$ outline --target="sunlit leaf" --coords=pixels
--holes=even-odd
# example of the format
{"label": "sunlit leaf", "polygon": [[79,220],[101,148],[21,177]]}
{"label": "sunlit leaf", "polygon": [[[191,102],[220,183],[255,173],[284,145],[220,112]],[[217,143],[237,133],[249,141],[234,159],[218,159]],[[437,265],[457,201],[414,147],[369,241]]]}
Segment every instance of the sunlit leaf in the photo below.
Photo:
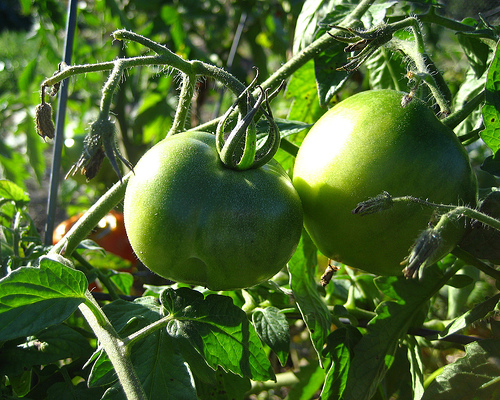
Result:
{"label": "sunlit leaf", "polygon": [[85,299],[85,293],[88,282],[83,273],[44,257],[40,263],[40,268],[28,267],[23,267],[13,271],[0,281],[0,340],[7,340],[23,336],[28,336],[36,333],[48,326],[57,324],[68,318]]}
{"label": "sunlit leaf", "polygon": [[248,320],[246,315],[240,308],[235,306],[229,297],[212,294],[204,298],[201,293],[187,288],[167,289],[161,294],[161,301],[172,319],[167,326],[167,331],[173,338],[180,337],[187,339],[196,350],[203,356],[207,363],[215,369],[219,366],[236,374],[256,380],[267,380],[274,379],[273,371],[253,326]]}
{"label": "sunlit leaf", "polygon": [[487,77],[486,88],[486,102],[482,109],[482,113],[485,127],[480,136],[495,154],[500,148],[500,68],[500,56],[499,43],[496,49],[494,58],[489,68]]}
{"label": "sunlit leaf", "polygon": [[321,362],[321,354],[328,335],[330,330],[331,320],[330,312],[318,291],[315,275],[317,260],[316,256],[317,252],[316,248],[307,234],[304,231],[301,240],[296,251],[288,265],[290,276],[290,283],[297,306],[309,330],[312,342]]}

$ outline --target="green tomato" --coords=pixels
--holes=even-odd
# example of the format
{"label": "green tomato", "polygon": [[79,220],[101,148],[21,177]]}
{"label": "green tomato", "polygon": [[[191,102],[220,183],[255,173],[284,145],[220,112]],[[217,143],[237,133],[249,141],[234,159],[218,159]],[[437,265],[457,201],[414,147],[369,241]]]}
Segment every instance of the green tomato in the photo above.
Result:
{"label": "green tomato", "polygon": [[134,173],[127,186],[124,202],[124,219],[128,238],[138,258],[152,271],[163,277],[180,282],[205,286],[213,290],[226,290],[250,287],[270,278],[282,269],[292,256],[300,238],[302,227],[302,209],[299,197],[285,171],[277,162],[272,161],[260,168],[241,171],[230,170],[223,166],[216,150],[214,134],[200,132],[187,132],[172,136],[158,143],[143,156],[134,169]]}
{"label": "green tomato", "polygon": [[[403,108],[401,102],[404,93],[387,90],[360,92],[339,103],[325,114],[311,129],[298,152],[294,169],[293,182],[302,200],[305,227],[321,252],[329,258],[359,269],[379,275],[398,275],[403,270],[401,265],[419,234],[427,228],[434,211],[429,207],[397,203],[391,209],[364,216],[352,214],[358,204],[386,191],[394,197],[409,195],[437,203],[475,206],[477,199],[477,182],[465,150],[451,129],[442,124],[423,102],[415,98]],[[461,220],[453,231],[447,230],[442,256],[457,244],[464,232],[465,223]]]}

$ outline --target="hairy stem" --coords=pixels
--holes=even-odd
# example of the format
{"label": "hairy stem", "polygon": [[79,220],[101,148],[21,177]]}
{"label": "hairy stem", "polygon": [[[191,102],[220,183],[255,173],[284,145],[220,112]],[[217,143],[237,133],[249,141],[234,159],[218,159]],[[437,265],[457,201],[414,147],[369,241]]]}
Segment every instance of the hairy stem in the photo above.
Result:
{"label": "hairy stem", "polygon": [[62,239],[51,249],[50,253],[63,253],[67,256],[71,255],[81,241],[85,239],[88,235],[105,215],[123,199],[125,193],[126,185],[132,174],[131,172],[123,177],[122,181],[114,184],[88,211],[76,222]]}
{"label": "hairy stem", "polygon": [[500,282],[500,271],[497,270],[489,265],[478,259],[466,251],[457,246],[452,252],[452,254],[461,259],[468,264],[474,266],[487,275],[493,278],[498,282]]}
{"label": "hairy stem", "polygon": [[189,113],[191,106],[192,99],[194,94],[196,83],[196,75],[184,73],[183,76],[182,85],[178,103],[174,120],[171,128],[167,135],[170,136],[184,131],[186,126],[186,120]]}
{"label": "hairy stem", "polygon": [[78,307],[80,311],[88,322],[99,341],[100,346],[104,349],[112,364],[122,387],[125,393],[127,400],[148,400],[129,357],[129,352],[128,348],[119,337],[118,334],[89,292],[87,291],[86,295],[87,300]]}
{"label": "hairy stem", "polygon": [[484,101],[485,97],[485,90],[483,90],[473,98],[469,101],[459,110],[447,117],[442,120],[443,123],[450,128],[453,129],[457,126],[464,120]]}

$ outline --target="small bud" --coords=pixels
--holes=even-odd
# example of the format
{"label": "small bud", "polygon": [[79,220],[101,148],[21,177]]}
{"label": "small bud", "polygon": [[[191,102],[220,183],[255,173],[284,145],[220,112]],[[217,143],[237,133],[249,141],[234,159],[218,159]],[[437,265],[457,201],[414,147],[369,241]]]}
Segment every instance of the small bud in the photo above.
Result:
{"label": "small bud", "polygon": [[35,109],[35,124],[37,133],[45,140],[46,136],[50,139],[54,138],[55,130],[54,124],[52,120],[52,106],[48,103],[42,103],[37,105]]}
{"label": "small bud", "polygon": [[352,210],[352,214],[366,215],[375,213],[392,208],[393,204],[392,196],[388,192],[384,191],[383,193],[378,195],[363,202],[358,203],[355,209]]}

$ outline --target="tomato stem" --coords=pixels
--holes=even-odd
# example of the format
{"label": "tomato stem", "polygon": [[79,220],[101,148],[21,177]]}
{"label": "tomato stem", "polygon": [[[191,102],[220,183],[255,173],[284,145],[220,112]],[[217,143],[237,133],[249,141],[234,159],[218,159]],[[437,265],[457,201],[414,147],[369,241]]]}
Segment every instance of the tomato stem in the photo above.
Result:
{"label": "tomato stem", "polygon": [[455,128],[469,116],[485,99],[485,95],[486,91],[482,90],[481,92],[465,103],[461,109],[455,112],[442,120],[443,124],[444,124],[453,130]]}
{"label": "tomato stem", "polygon": [[146,400],[147,398],[142,386],[129,357],[129,349],[120,338],[118,334],[91,294],[87,289],[86,296],[86,301],[79,306],[79,309],[89,324],[99,341],[100,345],[104,349],[112,364],[125,393],[127,400]]}
{"label": "tomato stem", "polygon": [[123,199],[125,193],[126,185],[133,172],[129,172],[121,181],[116,183],[77,221],[60,241],[51,249],[49,253],[63,253],[67,256],[71,255],[81,241],[84,240],[104,216]]}
{"label": "tomato stem", "polygon": [[191,106],[191,102],[194,94],[197,79],[195,74],[191,73],[183,73],[183,77],[180,95],[179,98],[178,107],[177,105],[174,121],[170,130],[167,135],[167,137],[184,131],[186,126],[186,121]]}
{"label": "tomato stem", "polygon": [[472,255],[458,246],[452,251],[452,254],[461,259],[465,262],[477,268],[484,273],[489,276],[493,278],[500,283],[500,271],[499,271],[482,261]]}

